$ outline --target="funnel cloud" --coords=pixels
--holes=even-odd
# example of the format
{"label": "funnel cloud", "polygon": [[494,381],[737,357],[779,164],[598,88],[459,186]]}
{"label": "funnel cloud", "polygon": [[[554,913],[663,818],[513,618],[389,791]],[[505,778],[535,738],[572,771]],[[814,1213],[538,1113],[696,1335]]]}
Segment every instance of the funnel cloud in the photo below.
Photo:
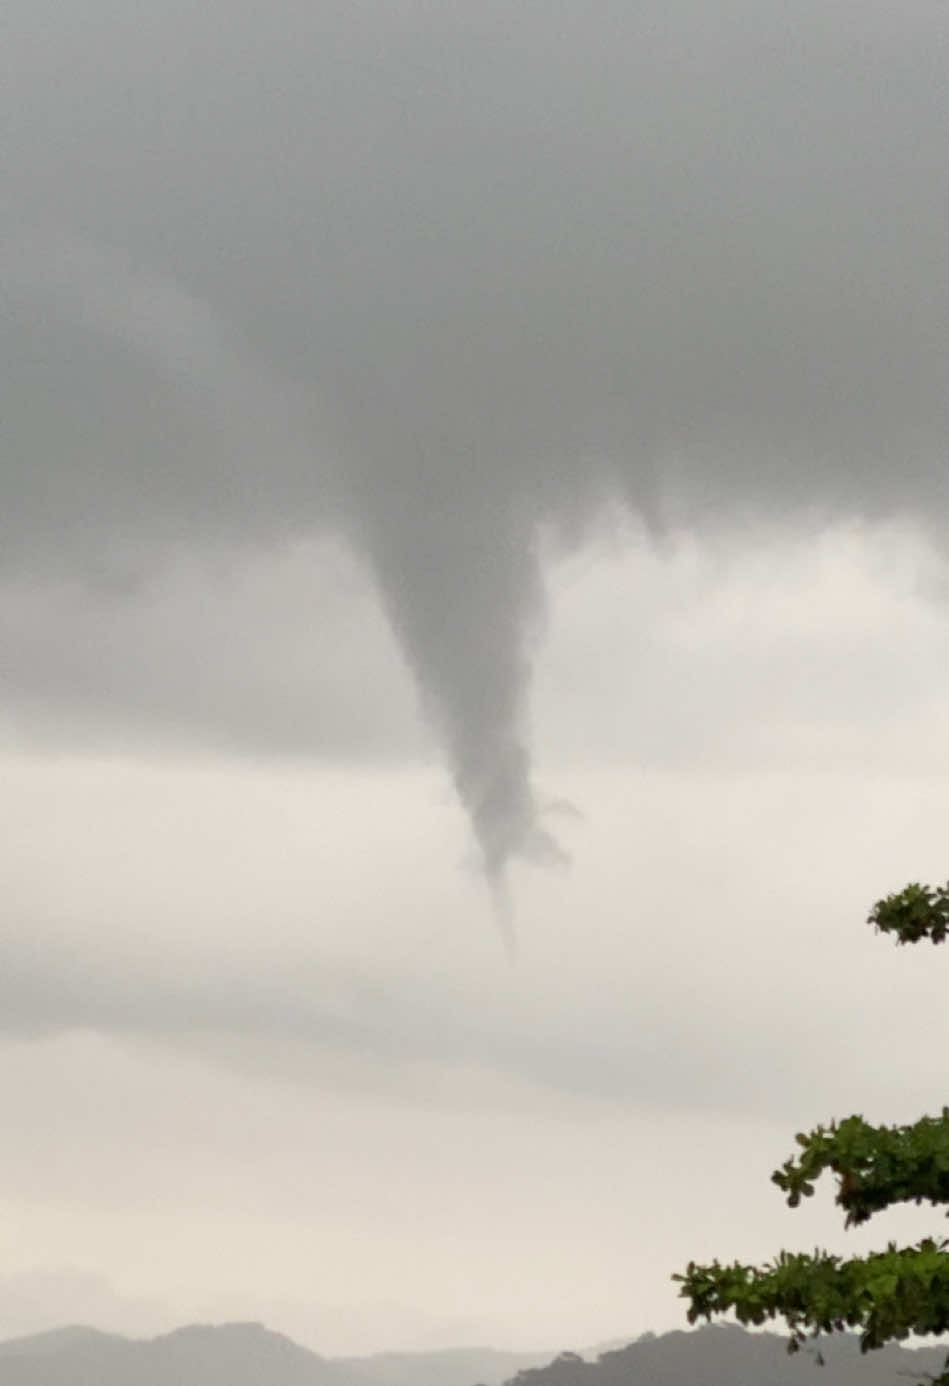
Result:
{"label": "funnel cloud", "polygon": [[2,331],[5,480],[0,532],[6,571],[93,580],[111,562],[133,579],[183,552],[276,545],[316,532],[342,535],[368,565],[494,882],[514,856],[556,861],[561,851],[542,824],[532,779],[528,706],[532,651],[544,625],[542,543],[579,544],[609,500],[630,506],[656,533],[682,526],[739,529],[755,517],[813,526],[829,516],[906,516],[942,537],[947,509],[948,184],[945,178],[946,17],[942,5],[701,4],[680,0],[625,5],[390,4],[162,5],[143,22],[101,0],[72,22],[47,0],[12,0],[5,19],[2,168],[8,206]]}

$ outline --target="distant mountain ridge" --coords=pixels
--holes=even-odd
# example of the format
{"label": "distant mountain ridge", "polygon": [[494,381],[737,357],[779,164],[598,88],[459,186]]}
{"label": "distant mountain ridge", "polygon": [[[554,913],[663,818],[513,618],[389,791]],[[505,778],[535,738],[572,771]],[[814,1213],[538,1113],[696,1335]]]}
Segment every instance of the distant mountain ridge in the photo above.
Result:
{"label": "distant mountain ridge", "polygon": [[821,1340],[827,1366],[820,1369],[809,1352],[788,1356],[785,1338],[773,1333],[750,1333],[731,1325],[642,1337],[622,1348],[605,1351],[593,1362],[569,1351],[538,1366],[541,1355],[478,1348],[426,1353],[390,1353],[367,1357],[325,1358],[258,1324],[247,1323],[216,1326],[192,1325],[149,1340],[131,1340],[77,1325],[0,1343],[0,1386],[477,1386],[496,1386],[507,1378],[517,1386],[908,1386],[942,1370],[946,1347],[908,1349],[894,1346],[863,1356],[852,1334]]}
{"label": "distant mountain ridge", "polygon": [[389,1352],[360,1357],[343,1357],[330,1360],[335,1365],[339,1365],[360,1379],[364,1386],[472,1386],[475,1382],[483,1386],[501,1386],[522,1370],[549,1362],[555,1357],[553,1352],[536,1353],[517,1352],[486,1348],[459,1348],[425,1352]]}
{"label": "distant mountain ridge", "polygon": [[0,1343],[0,1385],[5,1386],[357,1386],[357,1379],[296,1343],[257,1324],[233,1324],[217,1327],[194,1325],[148,1340],[133,1340],[76,1327]]}
{"label": "distant mountain ridge", "polygon": [[908,1386],[941,1372],[947,1356],[947,1346],[909,1349],[895,1345],[862,1355],[855,1334],[832,1335],[819,1341],[826,1366],[819,1366],[813,1348],[791,1355],[787,1351],[788,1337],[769,1332],[749,1332],[735,1325],[714,1325],[691,1331],[677,1331],[658,1336],[646,1334],[622,1349],[605,1352],[593,1363],[574,1353],[564,1353],[548,1365],[519,1372],[512,1386]]}
{"label": "distant mountain ridge", "polygon": [[327,1359],[254,1322],[216,1326],[192,1325],[152,1339],[134,1340],[83,1326],[69,1326],[0,1342],[0,1386],[472,1386],[476,1382],[498,1386],[524,1368],[551,1360],[553,1353],[530,1353],[474,1348]]}
{"label": "distant mountain ridge", "polygon": [[71,1348],[109,1340],[113,1336],[91,1327],[83,1325],[69,1325],[36,1334],[0,1341],[0,1358],[24,1354],[36,1356],[65,1351]]}

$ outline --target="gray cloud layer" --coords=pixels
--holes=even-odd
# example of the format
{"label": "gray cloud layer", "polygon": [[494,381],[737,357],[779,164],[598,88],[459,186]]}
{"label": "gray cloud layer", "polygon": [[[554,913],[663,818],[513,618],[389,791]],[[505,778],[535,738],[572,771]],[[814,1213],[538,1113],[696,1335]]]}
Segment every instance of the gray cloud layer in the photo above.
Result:
{"label": "gray cloud layer", "polygon": [[329,528],[344,532],[366,555],[492,872],[513,854],[550,846],[538,825],[524,722],[531,635],[544,606],[537,543],[541,526],[575,539],[606,494],[622,495],[653,523],[741,524],[751,513],[910,512],[944,527],[949,293],[945,245],[945,17],[942,6],[701,4],[436,6],[388,3],[254,6],[166,4],[146,14],[100,0],[70,15],[45,0],[15,0],[4,19],[3,162],[9,245],[3,256],[4,500],[0,532],[6,564],[21,573],[61,571],[127,582],[181,548],[271,543]]}

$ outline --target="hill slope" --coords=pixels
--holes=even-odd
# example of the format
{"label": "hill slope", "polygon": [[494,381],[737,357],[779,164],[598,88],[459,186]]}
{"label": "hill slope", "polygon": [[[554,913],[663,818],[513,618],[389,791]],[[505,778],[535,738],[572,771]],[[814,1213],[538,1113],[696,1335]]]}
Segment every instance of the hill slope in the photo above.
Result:
{"label": "hill slope", "polygon": [[789,1356],[786,1338],[772,1333],[750,1333],[738,1327],[716,1325],[689,1332],[674,1332],[658,1337],[649,1335],[620,1350],[605,1353],[591,1363],[572,1353],[563,1354],[548,1366],[524,1370],[513,1379],[517,1386],[907,1386],[943,1369],[947,1347],[911,1349],[892,1346],[862,1356],[855,1335],[841,1335],[820,1340],[826,1366],[818,1367],[812,1350]]}
{"label": "hill slope", "polygon": [[418,1352],[393,1352],[361,1357],[347,1357],[332,1359],[333,1365],[343,1367],[364,1386],[472,1386],[475,1382],[485,1386],[501,1386],[523,1369],[548,1363],[555,1356],[552,1351],[531,1353],[496,1350],[488,1348],[461,1348],[449,1350]]}
{"label": "hill slope", "polygon": [[151,1340],[137,1341],[74,1328],[0,1344],[0,1386],[357,1386],[356,1379],[326,1360],[257,1324],[236,1324],[219,1327],[191,1326]]}
{"label": "hill slope", "polygon": [[[326,1359],[257,1324],[232,1324],[219,1327],[191,1326],[151,1340],[136,1341],[75,1327],[0,1343],[0,1386],[475,1386],[476,1382],[499,1381],[499,1374],[530,1359],[525,1355],[476,1349],[412,1354],[381,1354],[375,1357]],[[566,1352],[546,1366],[527,1367],[511,1374],[515,1386],[907,1386],[942,1369],[946,1348],[908,1350],[894,1346],[862,1357],[853,1336],[834,1337],[822,1343],[828,1366],[820,1369],[809,1352],[789,1357],[785,1338],[769,1333],[750,1334],[737,1327],[716,1326],[655,1337],[649,1335],[621,1349],[605,1352],[594,1362]]]}

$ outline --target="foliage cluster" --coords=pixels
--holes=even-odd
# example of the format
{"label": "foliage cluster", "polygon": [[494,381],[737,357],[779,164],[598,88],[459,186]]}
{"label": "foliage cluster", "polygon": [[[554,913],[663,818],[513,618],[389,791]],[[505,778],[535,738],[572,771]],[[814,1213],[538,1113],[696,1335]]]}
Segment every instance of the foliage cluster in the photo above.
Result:
{"label": "foliage cluster", "polygon": [[[924,1239],[917,1245],[900,1248],[891,1242],[884,1251],[847,1260],[817,1248],[812,1254],[783,1252],[763,1267],[734,1264],[689,1265],[685,1273],[674,1276],[689,1304],[688,1321],[733,1311],[740,1323],[756,1325],[781,1317],[791,1331],[790,1351],[797,1350],[806,1337],[848,1329],[860,1330],[863,1352],[912,1335],[943,1334],[949,1330],[949,1240]],[[827,1170],[837,1179],[836,1203],[846,1211],[846,1226],[858,1225],[897,1202],[949,1204],[949,1106],[939,1115],[901,1126],[871,1126],[859,1114],[795,1137],[800,1151],[771,1176],[793,1208],[814,1192],[815,1181]],[[949,885],[933,888],[915,883],[875,904],[867,920],[879,932],[892,934],[901,945],[927,939],[939,945],[949,938]],[[949,1386],[949,1358],[938,1384]]]}
{"label": "foliage cluster", "polygon": [[847,1260],[818,1249],[813,1254],[781,1252],[772,1264],[757,1268],[736,1263],[724,1267],[717,1261],[705,1268],[691,1264],[681,1277],[683,1292],[690,1300],[689,1321],[734,1310],[739,1322],[757,1326],[781,1316],[791,1331],[791,1350],[797,1350],[809,1331],[813,1336],[849,1328],[861,1330],[861,1345],[864,1351],[913,1334],[945,1333],[949,1328],[949,1244],[926,1239],[916,1246],[899,1248],[891,1242],[883,1253]]}
{"label": "foliage cluster", "polygon": [[949,934],[949,884],[934,888],[911,882],[900,892],[891,895],[876,903],[867,919],[878,932],[895,934],[898,944],[916,943],[928,937],[936,945],[943,943]]}
{"label": "foliage cluster", "polygon": [[949,1107],[944,1107],[940,1117],[924,1117],[912,1125],[871,1127],[859,1114],[795,1137],[801,1151],[772,1175],[772,1180],[788,1195],[787,1202],[792,1208],[813,1194],[815,1181],[827,1169],[838,1177],[837,1203],[847,1211],[845,1226],[864,1224],[874,1213],[900,1202],[949,1204]]}

